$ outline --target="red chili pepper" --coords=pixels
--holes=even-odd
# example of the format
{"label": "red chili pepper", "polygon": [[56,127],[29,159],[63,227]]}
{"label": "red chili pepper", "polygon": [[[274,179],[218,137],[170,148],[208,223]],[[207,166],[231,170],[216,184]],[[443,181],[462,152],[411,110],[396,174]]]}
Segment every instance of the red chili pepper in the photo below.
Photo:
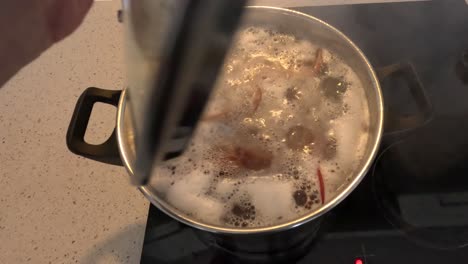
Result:
{"label": "red chili pepper", "polygon": [[323,176],[321,172],[320,167],[318,167],[317,170],[317,175],[319,183],[319,188],[322,205],[323,204],[325,203],[325,188],[324,183]]}
{"label": "red chili pepper", "polygon": [[262,101],[262,92],[261,88],[257,86],[255,91],[254,91],[252,103],[253,103],[253,112],[255,113],[257,110],[261,101]]}
{"label": "red chili pepper", "polygon": [[318,75],[321,73],[323,66],[323,49],[319,48],[320,49],[317,49],[314,63],[313,68],[313,72],[316,74],[314,75]]}

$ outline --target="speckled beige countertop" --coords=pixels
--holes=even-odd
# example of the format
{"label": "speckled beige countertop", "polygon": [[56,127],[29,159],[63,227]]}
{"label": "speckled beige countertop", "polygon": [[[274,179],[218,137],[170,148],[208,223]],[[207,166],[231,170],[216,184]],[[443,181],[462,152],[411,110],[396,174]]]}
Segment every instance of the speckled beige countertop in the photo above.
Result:
{"label": "speckled beige countertop", "polygon": [[[96,2],[82,27],[69,38],[55,46],[30,65],[25,68],[0,91],[0,263],[139,263],[148,208],[148,203],[136,188],[131,186],[124,168],[102,164],[79,157],[69,152],[65,143],[65,134],[77,99],[84,89],[91,86],[117,90],[124,86],[122,27],[115,19],[121,1]],[[89,134],[85,137],[92,142],[103,141],[112,131],[115,112],[113,108],[98,105],[93,113]]]}

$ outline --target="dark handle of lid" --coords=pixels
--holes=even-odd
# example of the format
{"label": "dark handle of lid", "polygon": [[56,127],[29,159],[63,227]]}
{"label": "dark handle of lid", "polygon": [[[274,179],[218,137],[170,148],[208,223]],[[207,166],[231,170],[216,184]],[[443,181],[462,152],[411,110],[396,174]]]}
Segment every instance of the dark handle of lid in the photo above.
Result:
{"label": "dark handle of lid", "polygon": [[417,74],[412,64],[408,62],[404,63],[394,64],[376,69],[380,81],[389,78],[401,77],[407,84],[409,88],[411,96],[415,103],[417,108],[417,112],[406,115],[400,115],[390,111],[386,106],[385,113],[385,119],[384,136],[399,136],[404,135],[422,126],[432,119],[433,111],[433,107]]}
{"label": "dark handle of lid", "polygon": [[119,154],[118,145],[116,135],[116,131],[115,127],[111,136],[103,143],[98,145],[87,144],[84,139],[85,134],[89,121],[94,104],[98,102],[109,104],[117,107],[122,91],[118,90],[108,90],[91,87],[85,90],[79,98],[75,107],[68,129],[66,137],[67,146],[71,152],[90,159],[105,163],[123,166]]}

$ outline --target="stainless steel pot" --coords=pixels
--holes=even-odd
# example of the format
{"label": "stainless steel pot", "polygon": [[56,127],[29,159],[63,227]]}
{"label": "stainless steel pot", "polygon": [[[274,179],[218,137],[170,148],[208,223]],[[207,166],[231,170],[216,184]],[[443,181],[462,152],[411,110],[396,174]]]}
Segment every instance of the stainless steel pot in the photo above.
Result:
{"label": "stainless steel pot", "polygon": [[[207,232],[202,232],[202,237],[209,235],[215,243],[228,250],[242,250],[249,252],[288,250],[292,247],[299,245],[314,235],[320,222],[319,219],[348,196],[362,180],[377,154],[384,130],[384,107],[381,89],[376,72],[359,48],[348,38],[342,33],[330,25],[311,16],[294,11],[280,8],[268,7],[248,7],[244,18],[243,25],[270,26],[274,25],[280,31],[294,35],[310,41],[328,49],[345,60],[349,66],[353,68],[363,85],[368,103],[370,116],[369,139],[364,158],[359,163],[357,172],[339,194],[319,208],[302,217],[278,225],[258,228],[233,228],[209,225],[189,217],[159,198],[151,186],[139,186],[142,193],[157,207],[178,221]],[[111,91],[94,88],[90,88],[83,93],[78,102],[67,135],[67,143],[70,150],[76,154],[107,163],[124,165],[129,174],[133,174],[135,159],[134,131],[132,127],[132,118],[128,110],[126,91]],[[385,118],[388,123],[385,129],[395,135],[400,135],[403,131],[407,131],[423,124],[429,119],[432,111],[431,105],[411,65],[406,63],[392,65],[379,70],[380,78],[395,77],[402,77],[409,87],[419,111],[413,115],[401,116],[390,114]],[[93,104],[99,101],[115,105],[118,109],[116,129],[108,141],[98,146],[93,146],[84,142],[83,137]]]}

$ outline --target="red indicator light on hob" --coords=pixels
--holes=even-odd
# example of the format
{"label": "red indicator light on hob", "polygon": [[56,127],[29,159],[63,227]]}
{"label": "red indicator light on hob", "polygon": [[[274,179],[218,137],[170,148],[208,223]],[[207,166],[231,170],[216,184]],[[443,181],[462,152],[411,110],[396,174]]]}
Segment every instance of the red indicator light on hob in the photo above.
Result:
{"label": "red indicator light on hob", "polygon": [[355,259],[355,260],[354,264],[364,264],[364,261],[362,259],[359,258]]}

